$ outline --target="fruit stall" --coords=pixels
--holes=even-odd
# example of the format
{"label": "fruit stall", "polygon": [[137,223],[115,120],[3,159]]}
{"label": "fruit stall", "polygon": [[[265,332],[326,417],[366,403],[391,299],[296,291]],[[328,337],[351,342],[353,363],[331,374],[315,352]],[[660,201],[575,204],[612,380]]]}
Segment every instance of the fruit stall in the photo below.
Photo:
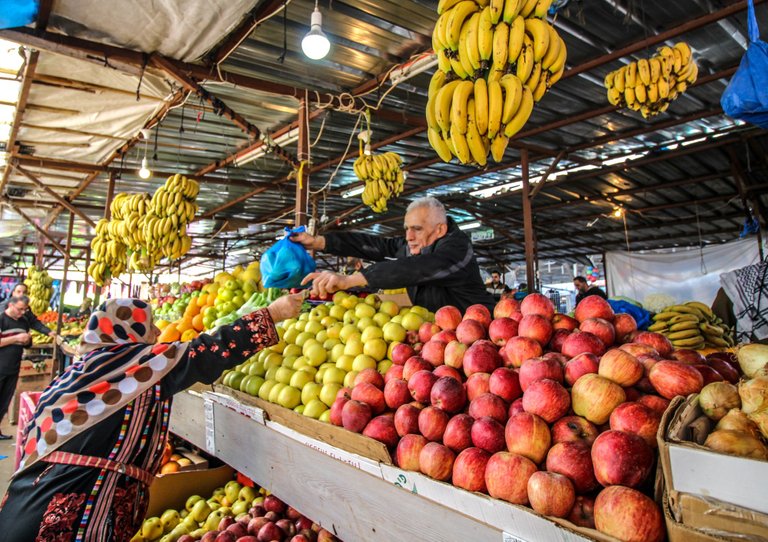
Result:
{"label": "fruit stall", "polygon": [[[13,284],[24,283],[33,315],[57,337],[34,331],[19,373],[18,391],[40,391],[75,360],[90,311],[106,299],[137,297],[149,302],[160,343],[201,344],[220,329],[290,294],[304,295],[301,313],[277,325],[279,341],[223,372],[211,386],[197,385],[175,396],[170,418],[173,445],[166,446],[143,523],[133,542],[242,542],[360,540],[502,540],[699,541],[768,539],[768,509],[760,489],[768,482],[768,433],[765,228],[768,217],[768,115],[756,81],[768,67],[758,29],[768,27],[766,0],[652,2],[551,0],[194,1],[89,3],[13,0],[0,23],[0,150],[0,301],[9,298]],[[417,269],[449,234],[468,246],[465,256],[440,262],[446,275],[471,264],[463,280],[440,283],[451,302],[418,303],[429,284],[383,277],[372,287],[365,271],[392,260]],[[420,230],[408,221],[411,201],[434,196],[446,207],[445,232],[418,249]],[[302,279],[312,270],[336,272],[337,292]],[[495,303],[462,302],[492,285]],[[285,239],[301,230],[317,237],[311,247]],[[387,257],[371,246],[398,244],[405,228],[408,239]],[[288,279],[276,263],[280,243],[293,274]],[[339,234],[368,234],[338,250]]]}

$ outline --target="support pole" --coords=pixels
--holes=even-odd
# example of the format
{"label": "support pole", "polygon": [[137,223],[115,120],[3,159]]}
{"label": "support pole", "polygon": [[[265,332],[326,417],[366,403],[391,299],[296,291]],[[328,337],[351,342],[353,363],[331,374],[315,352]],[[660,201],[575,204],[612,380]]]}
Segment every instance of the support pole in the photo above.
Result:
{"label": "support pole", "polygon": [[111,220],[111,211],[110,207],[114,197],[115,189],[116,176],[114,172],[110,172],[108,183],[106,200],[104,214],[104,219]]}
{"label": "support pole", "polygon": [[297,152],[300,165],[298,172],[296,184],[295,226],[307,225],[308,221],[309,185],[309,160],[308,107],[308,102],[306,98],[301,100],[298,112],[299,135]]}
{"label": "support pole", "polygon": [[[62,326],[64,306],[64,299],[67,287],[67,283],[68,271],[70,263],[70,254],[72,247],[73,227],[74,223],[75,213],[70,211],[64,258],[63,274],[60,289],[60,294],[56,330],[56,334],[60,336]],[[60,374],[64,371],[63,362],[63,358],[59,359],[59,356],[53,356],[57,363],[56,374]]]}
{"label": "support pole", "polygon": [[87,271],[90,266],[91,260],[91,249],[89,245],[86,251],[86,256],[84,278],[84,291],[83,302],[88,296],[88,290],[90,281],[89,278],[88,271]]}
{"label": "support pole", "polygon": [[522,198],[525,246],[526,268],[526,274],[528,289],[529,292],[533,291],[535,283],[534,258],[535,251],[533,230],[531,200],[530,195],[528,149],[521,149],[522,187]]}

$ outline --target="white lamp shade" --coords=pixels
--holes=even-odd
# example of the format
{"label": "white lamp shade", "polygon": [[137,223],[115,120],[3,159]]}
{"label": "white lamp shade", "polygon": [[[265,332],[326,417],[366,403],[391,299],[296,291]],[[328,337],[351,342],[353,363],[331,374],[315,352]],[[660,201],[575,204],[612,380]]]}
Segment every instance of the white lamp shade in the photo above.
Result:
{"label": "white lamp shade", "polygon": [[152,173],[150,169],[148,167],[148,162],[146,158],[147,157],[143,158],[141,163],[141,167],[138,172],[139,176],[143,179],[148,179],[151,177]]}
{"label": "white lamp shade", "polygon": [[318,60],[324,58],[328,53],[330,49],[330,42],[322,30],[322,14],[316,7],[311,16],[311,29],[302,40],[301,46],[304,53],[309,59]]}

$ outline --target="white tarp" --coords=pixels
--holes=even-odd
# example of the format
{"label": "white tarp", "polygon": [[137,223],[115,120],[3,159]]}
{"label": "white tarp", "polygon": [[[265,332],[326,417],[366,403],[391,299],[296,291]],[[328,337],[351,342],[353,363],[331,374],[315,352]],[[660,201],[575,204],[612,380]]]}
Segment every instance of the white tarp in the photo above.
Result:
{"label": "white tarp", "polygon": [[754,238],[750,238],[717,245],[708,246],[702,249],[651,251],[642,254],[635,252],[612,251],[606,253],[606,267],[608,291],[609,296],[626,296],[642,302],[647,295],[659,293],[670,295],[678,302],[696,300],[710,305],[720,287],[719,274],[759,262],[758,244]]}

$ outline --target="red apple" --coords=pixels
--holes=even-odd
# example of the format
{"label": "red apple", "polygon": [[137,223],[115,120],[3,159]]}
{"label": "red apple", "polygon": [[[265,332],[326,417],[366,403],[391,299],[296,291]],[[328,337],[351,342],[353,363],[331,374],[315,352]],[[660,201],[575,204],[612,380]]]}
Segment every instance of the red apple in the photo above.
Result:
{"label": "red apple", "polygon": [[402,470],[416,471],[420,471],[419,462],[420,452],[428,442],[426,438],[421,435],[415,434],[407,434],[402,437],[397,444],[395,455],[395,462]]}
{"label": "red apple", "polygon": [[200,538],[201,542],[215,542],[216,538],[219,534],[219,530],[213,530],[205,533],[201,539]]}
{"label": "red apple", "polygon": [[646,354],[640,354],[635,357],[643,366],[644,371],[644,375],[646,378],[650,370],[657,362],[661,360],[660,356],[656,355]]}
{"label": "red apple", "polygon": [[[291,520],[287,518],[283,518],[274,523],[283,531],[285,538],[292,537],[295,535],[297,530],[295,526]],[[238,538],[236,542],[246,542],[241,539],[243,538]]]}
{"label": "red apple", "polygon": [[555,352],[561,352],[564,343],[566,339],[571,333],[571,331],[563,329],[555,329],[550,340],[549,345],[549,349]]}
{"label": "red apple", "polygon": [[522,455],[537,464],[543,461],[550,446],[551,436],[547,423],[540,417],[526,412],[522,412],[510,418],[507,422],[505,429],[505,438],[508,451]]}
{"label": "red apple", "polygon": [[699,353],[695,350],[687,349],[676,349],[671,353],[670,357],[675,360],[682,363],[690,365],[702,364],[706,364],[706,358]]}
{"label": "red apple", "polygon": [[610,430],[600,434],[592,445],[591,454],[594,471],[598,482],[604,486],[615,485],[621,485],[631,487],[637,487],[648,477],[655,458],[654,452],[642,438],[634,434]]}
{"label": "red apple", "polygon": [[572,358],[582,353],[591,353],[599,357],[605,352],[606,348],[603,342],[596,336],[588,332],[573,331],[565,340],[561,348],[561,353],[567,357]]}
{"label": "red apple", "polygon": [[439,378],[446,377],[452,378],[462,383],[462,378],[461,374],[456,368],[446,365],[442,365],[433,369],[433,374]]}
{"label": "red apple", "polygon": [[459,369],[463,366],[463,358],[468,347],[468,346],[458,340],[454,340],[446,344],[444,351],[444,361],[445,365]]}
{"label": "red apple", "polygon": [[468,377],[475,373],[481,372],[491,374],[497,367],[501,366],[501,358],[496,347],[489,341],[477,341],[477,342],[468,348],[463,359],[463,368],[464,374]]}
{"label": "red apple", "polygon": [[457,340],[467,345],[471,345],[475,342],[486,337],[486,330],[481,323],[473,319],[464,319],[459,325],[456,330],[456,336]]}
{"label": "red apple", "polygon": [[445,429],[443,436],[443,444],[456,453],[472,446],[471,433],[471,429],[475,419],[466,414],[457,414],[450,419]]}
{"label": "red apple", "polygon": [[514,320],[510,318],[497,318],[492,321],[488,331],[490,340],[499,346],[503,346],[511,338],[517,336],[519,324]]}
{"label": "red apple", "polygon": [[492,393],[485,393],[475,398],[470,402],[468,410],[469,415],[476,419],[483,417],[490,417],[501,423],[505,423],[507,419],[508,407],[502,398]]}
{"label": "red apple", "polygon": [[317,538],[317,542],[339,542],[338,538],[330,532],[325,529],[318,529]]}
{"label": "red apple", "polygon": [[594,517],[594,498],[582,495],[577,495],[573,508],[570,513],[565,519],[578,526],[593,529],[595,528]]}
{"label": "red apple", "polygon": [[[259,531],[257,538],[259,542],[270,542],[274,540],[283,540],[284,534],[280,528],[274,523],[271,522],[264,525]],[[233,537],[232,542],[236,541]]]}
{"label": "red apple", "polygon": [[450,417],[446,412],[433,406],[428,406],[419,413],[418,420],[418,425],[419,431],[428,441],[441,442]]}
{"label": "red apple", "polygon": [[644,369],[642,364],[632,355],[617,348],[608,351],[600,358],[598,374],[618,384],[623,387],[628,387],[633,385],[639,381],[644,375]]}
{"label": "red apple", "polygon": [[652,347],[663,357],[668,357],[674,349],[672,344],[663,334],[652,332],[644,331],[639,333],[634,337],[633,342],[638,343],[645,344]]}
{"label": "red apple", "polygon": [[602,425],[608,421],[611,413],[617,406],[626,400],[625,391],[617,384],[605,378],[595,374],[584,374],[574,384],[571,391],[572,406],[575,413],[598,425]]}
{"label": "red apple", "polygon": [[740,379],[739,373],[735,367],[730,363],[719,358],[708,356],[707,361],[708,365],[714,369],[727,381],[735,385]]}
{"label": "red apple", "polygon": [[[228,529],[228,528],[236,523],[235,517],[227,516],[229,517],[222,517],[217,527],[217,531],[224,531]],[[247,535],[247,529],[246,532]]]}
{"label": "red apple", "polygon": [[601,318],[589,318],[580,323],[579,329],[583,332],[589,332],[596,336],[603,342],[606,347],[609,347],[615,343],[616,335],[615,330],[612,323]]}
{"label": "red apple", "polygon": [[615,329],[616,342],[624,342],[625,338],[631,333],[638,330],[636,321],[632,315],[625,313],[616,313],[614,317],[613,325]]}
{"label": "red apple", "polygon": [[446,343],[447,344],[458,339],[454,330],[444,330],[432,336],[432,340],[438,340]]}
{"label": "red apple", "polygon": [[590,318],[600,318],[612,322],[614,318],[614,312],[610,304],[604,299],[598,296],[588,296],[579,302],[574,311],[575,318],[581,323]]}
{"label": "red apple", "polygon": [[518,310],[518,311],[513,312],[509,317],[518,322],[522,320],[523,316],[522,312]]}
{"label": "red apple", "polygon": [[489,327],[492,319],[490,310],[485,306],[481,304],[475,304],[468,307],[465,312],[463,317],[463,321],[471,319],[477,321],[487,330]]}
{"label": "red apple", "polygon": [[519,302],[513,298],[503,298],[495,305],[493,313],[493,318],[497,319],[498,318],[510,317],[513,313],[519,311]]}
{"label": "red apple", "polygon": [[577,493],[582,494],[590,492],[598,487],[598,483],[594,473],[589,445],[583,442],[561,442],[552,446],[547,455],[546,464],[546,470],[564,475],[570,479]]}
{"label": "red apple", "polygon": [[374,414],[380,414],[384,412],[386,408],[386,404],[383,391],[372,384],[363,381],[361,384],[355,386],[352,390],[352,400],[364,402],[370,406]]}
{"label": "red apple", "polygon": [[640,437],[652,448],[657,448],[656,434],[660,423],[660,417],[657,412],[648,406],[638,402],[627,402],[618,406],[612,413],[610,417],[610,429],[634,434]]}
{"label": "red apple", "polygon": [[652,367],[649,373],[649,378],[652,384],[659,394],[667,399],[671,399],[678,395],[686,396],[692,393],[698,393],[702,388],[704,384],[703,378],[700,372],[693,367],[676,362],[668,361],[660,361]]}
{"label": "red apple", "polygon": [[267,512],[273,512],[280,515],[285,513],[287,507],[286,503],[273,494],[271,494],[266,496],[263,502],[263,506]]}
{"label": "red apple", "polygon": [[539,471],[532,474],[528,481],[527,492],[532,509],[539,514],[563,518],[567,516],[573,508],[576,497],[574,487],[570,479],[560,474],[544,471]]}
{"label": "red apple", "polygon": [[418,355],[408,358],[403,367],[403,379],[409,381],[413,374],[419,371],[424,370],[430,371],[434,368],[431,364]]}
{"label": "red apple", "polygon": [[556,444],[562,442],[577,442],[584,443],[590,446],[598,436],[599,432],[596,426],[584,418],[579,416],[566,416],[556,421],[551,427],[552,442]]}
{"label": "red apple", "polygon": [[314,538],[309,538],[307,534],[305,533],[298,533],[291,538],[289,542],[313,542]]}
{"label": "red apple", "polygon": [[657,395],[643,395],[636,401],[650,408],[656,412],[659,416],[663,415],[670,403],[670,401],[661,397]]}
{"label": "red apple", "polygon": [[597,496],[594,506],[594,514],[595,526],[598,531],[621,540],[632,542],[660,542],[664,540],[666,531],[664,518],[657,504],[651,499],[639,491],[630,488],[619,486],[613,486],[604,489]]}
{"label": "red apple", "polygon": [[395,413],[394,420],[395,427],[399,435],[403,438],[406,434],[419,433],[418,424],[418,418],[420,411],[420,409],[411,404],[405,404],[400,406]]}
{"label": "red apple", "polygon": [[556,313],[552,319],[552,325],[555,330],[562,329],[569,331],[573,331],[575,329],[579,326],[579,322],[574,318],[564,314]]}
{"label": "red apple", "polygon": [[430,397],[431,389],[438,377],[429,370],[421,370],[414,373],[408,381],[408,387],[412,397],[417,401],[424,403],[429,403]]}
{"label": "red apple", "polygon": [[372,417],[372,408],[366,403],[355,400],[349,400],[342,408],[342,424],[344,428],[352,432],[361,433]]}
{"label": "red apple", "polygon": [[411,401],[412,399],[408,385],[406,381],[401,379],[393,379],[386,383],[384,390],[384,396],[387,407],[392,410],[396,410],[401,406]]}
{"label": "red apple", "polygon": [[537,314],[528,314],[523,317],[519,324],[518,331],[518,335],[522,337],[527,337],[535,340],[543,346],[549,343],[553,333],[553,329],[549,319]]}
{"label": "red apple", "polygon": [[512,402],[509,407],[508,412],[508,418],[510,418],[518,413],[525,412],[523,406],[522,395],[521,397]]}
{"label": "red apple", "polygon": [[447,345],[443,341],[432,340],[424,343],[420,354],[422,358],[428,362],[434,367],[441,366],[444,362],[444,352]]}
{"label": "red apple", "polygon": [[247,533],[253,536],[257,536],[259,531],[265,524],[270,521],[264,517],[256,517],[249,521],[247,528]]}
{"label": "red apple", "polygon": [[622,344],[619,348],[624,351],[629,353],[636,357],[642,354],[650,355],[655,356],[660,359],[659,353],[651,345],[641,343],[633,342],[628,343]]}
{"label": "red apple", "polygon": [[439,408],[448,413],[456,413],[463,410],[467,402],[466,390],[460,380],[446,376],[437,379],[431,389],[430,396],[431,405]]}
{"label": "red apple", "polygon": [[385,386],[390,380],[399,379],[403,379],[403,365],[392,365],[387,371],[384,376]]}
{"label": "red apple", "polygon": [[394,365],[403,366],[407,360],[414,355],[414,350],[410,344],[399,342],[393,346],[391,350],[391,359]]}
{"label": "red apple", "polygon": [[338,397],[334,402],[331,408],[330,413],[330,422],[334,425],[339,426],[343,426],[342,419],[342,412],[344,405],[350,400],[344,397]]}
{"label": "red apple", "polygon": [[564,375],[563,368],[559,362],[551,358],[539,357],[525,360],[519,370],[519,375],[520,387],[524,392],[534,381],[545,379],[550,379],[562,383],[564,380]]}
{"label": "red apple", "polygon": [[418,331],[419,338],[419,342],[426,343],[437,333],[441,331],[441,328],[436,324],[427,321],[427,322],[422,323]]}
{"label": "red apple", "polygon": [[438,309],[435,313],[435,323],[443,330],[455,330],[463,318],[460,311],[456,306],[445,306]]}
{"label": "red apple", "polygon": [[502,451],[492,455],[486,464],[485,479],[488,492],[491,497],[504,500],[511,503],[524,505],[528,503],[527,485],[530,477],[538,470],[536,465],[529,459],[521,455]]}
{"label": "red apple", "polygon": [[351,399],[351,396],[352,388],[348,387],[344,386],[346,387],[343,387],[338,390],[335,398],[337,399],[340,398]]}
{"label": "red apple", "polygon": [[509,404],[513,401],[522,396],[522,390],[518,373],[513,369],[506,367],[499,367],[492,372],[489,381],[489,389],[491,393],[501,398]]}
{"label": "red apple", "polygon": [[538,315],[544,317],[547,321],[551,321],[555,312],[553,303],[549,298],[539,293],[531,293],[524,298],[520,306],[520,310],[524,316],[531,315]]}
{"label": "red apple", "polygon": [[643,392],[636,386],[625,388],[625,394],[627,402],[634,402],[639,399]]}
{"label": "red apple", "polygon": [[485,416],[475,420],[472,426],[470,435],[473,445],[491,454],[504,450],[505,444],[505,431],[504,426],[493,418]]}
{"label": "red apple", "polygon": [[527,337],[521,337],[519,336],[509,339],[503,349],[505,360],[504,365],[510,367],[515,367],[519,368],[525,360],[536,357],[540,357],[543,353],[542,345],[535,340]]}
{"label": "red apple", "polygon": [[555,352],[545,352],[541,357],[548,360],[552,360],[556,361],[564,368],[568,358],[561,353]]}
{"label": "red apple", "polygon": [[597,356],[591,353],[585,352],[578,355],[566,362],[564,370],[564,376],[565,382],[571,386],[583,375],[592,373],[597,374],[599,369],[598,358]]}
{"label": "red apple", "polygon": [[696,364],[692,366],[697,369],[701,373],[705,387],[708,384],[713,382],[724,381],[724,379],[722,375],[709,365],[701,364]]}
{"label": "red apple", "polygon": [[382,391],[385,384],[383,376],[374,368],[366,368],[358,373],[355,377],[353,389],[364,382],[371,384]]}
{"label": "red apple", "polygon": [[479,448],[470,447],[460,452],[454,461],[452,475],[452,484],[463,489],[470,491],[486,493],[485,472],[486,466],[491,456],[488,452]]}
{"label": "red apple", "polygon": [[468,377],[466,382],[467,396],[470,402],[481,395],[490,391],[490,373],[475,373]]}
{"label": "red apple", "polygon": [[389,415],[381,415],[372,419],[368,424],[363,431],[363,435],[384,443],[387,447],[392,448],[398,443],[399,437],[394,424],[393,416]]}
{"label": "red apple", "polygon": [[523,407],[525,411],[539,416],[548,423],[552,423],[566,414],[569,410],[571,406],[571,397],[568,391],[559,382],[549,379],[545,379],[535,381],[529,385],[528,389],[523,393]]}
{"label": "red apple", "polygon": [[432,478],[443,481],[449,480],[451,476],[455,455],[450,449],[443,445],[436,442],[428,442],[420,452],[419,461],[420,471],[424,474]]}

